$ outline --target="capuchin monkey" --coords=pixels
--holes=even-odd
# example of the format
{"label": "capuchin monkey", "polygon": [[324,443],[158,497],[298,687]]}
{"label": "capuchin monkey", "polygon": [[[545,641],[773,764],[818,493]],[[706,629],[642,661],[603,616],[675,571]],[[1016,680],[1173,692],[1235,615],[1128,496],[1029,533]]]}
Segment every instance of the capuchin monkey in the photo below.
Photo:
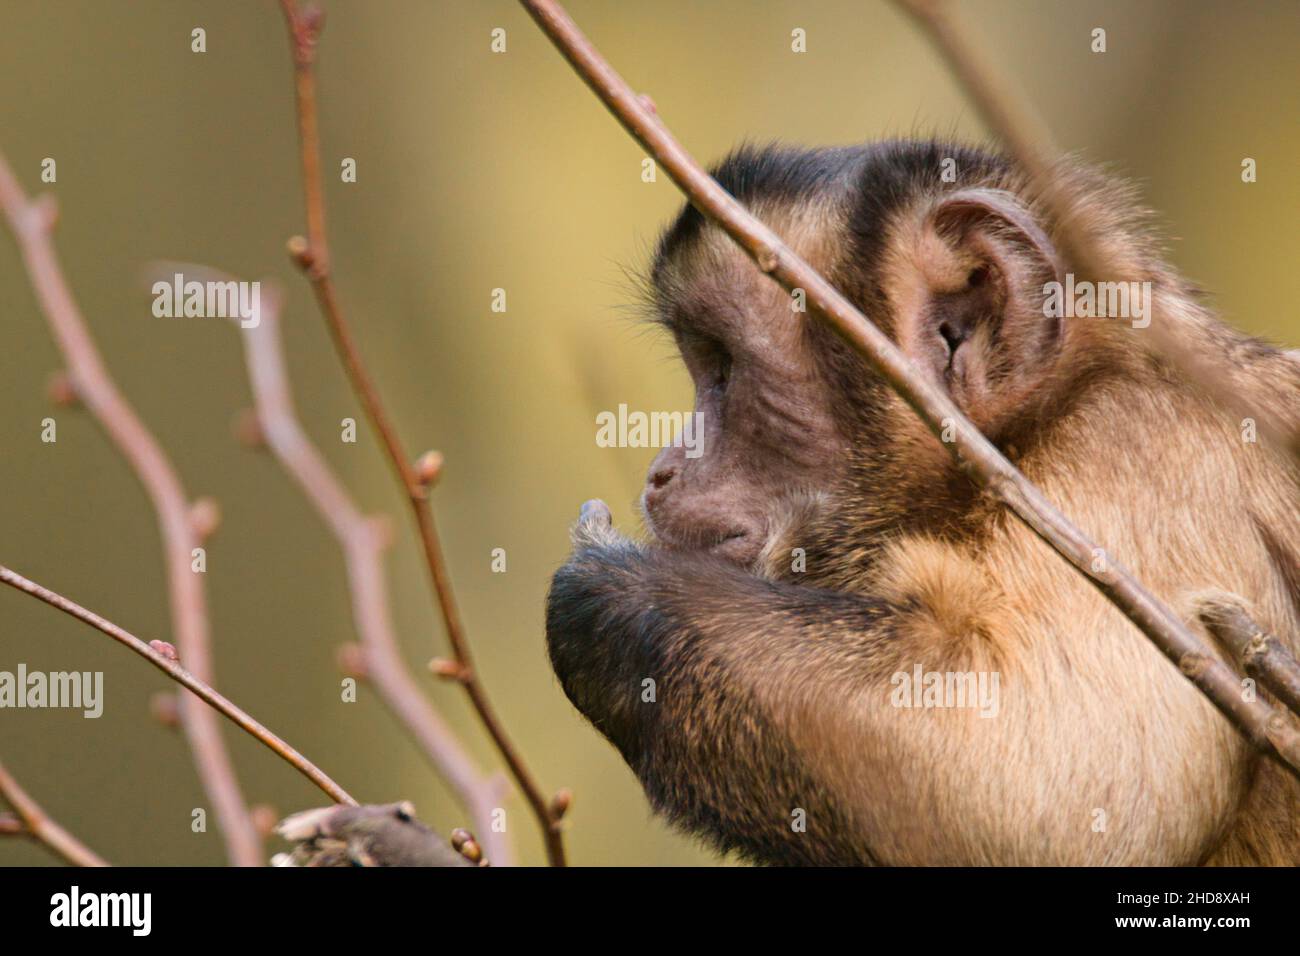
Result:
{"label": "capuchin monkey", "polygon": [[[761,271],[717,228],[688,206],[661,238],[648,282],[654,318],[672,334],[694,383],[704,454],[666,447],[650,466],[641,502],[647,541],[618,535],[602,502],[587,503],[573,532],[573,556],[554,576],[546,612],[549,656],[568,698],[619,750],[661,815],[722,851],[769,864],[1300,864],[1300,786],[1242,736],[1116,609],[955,465],[946,449],[862,359]],[[1045,217],[1021,175],[1001,158],[947,143],[902,141],[839,149],[743,148],[721,163],[714,175],[881,328],[1056,505],[1105,549],[1096,560],[1121,562],[1194,628],[1197,594],[1214,587],[1245,597],[1258,623],[1295,649],[1300,623],[1300,478],[1292,461],[1152,353],[1141,330],[1163,322],[1186,344],[1215,359],[1235,394],[1259,417],[1294,421],[1300,406],[1300,362],[1220,324],[1163,258],[1131,190],[1080,167],[1058,172],[1086,228],[1104,239],[1132,298],[1099,286],[1092,298],[1061,270],[1056,223]]]}

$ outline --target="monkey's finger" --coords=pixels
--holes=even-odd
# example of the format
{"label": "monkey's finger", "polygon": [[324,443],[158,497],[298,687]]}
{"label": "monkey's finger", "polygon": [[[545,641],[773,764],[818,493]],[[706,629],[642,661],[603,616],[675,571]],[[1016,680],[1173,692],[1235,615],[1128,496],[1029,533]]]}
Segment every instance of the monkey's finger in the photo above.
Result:
{"label": "monkey's finger", "polygon": [[612,515],[608,506],[600,499],[590,499],[581,505],[579,517],[579,524],[601,526],[607,527],[612,526]]}
{"label": "monkey's finger", "polygon": [[575,549],[612,543],[618,538],[613,529],[611,511],[601,499],[592,499],[582,504],[578,518],[571,530],[571,541]]}

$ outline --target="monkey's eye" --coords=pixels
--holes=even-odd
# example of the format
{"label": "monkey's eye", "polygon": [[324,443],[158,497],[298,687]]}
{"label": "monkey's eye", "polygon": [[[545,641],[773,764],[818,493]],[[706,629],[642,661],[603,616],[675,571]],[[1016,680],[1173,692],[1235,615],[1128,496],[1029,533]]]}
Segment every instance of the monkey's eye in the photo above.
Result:
{"label": "monkey's eye", "polygon": [[730,380],[732,371],[732,358],[729,352],[719,345],[715,347],[707,367],[710,377],[711,386],[720,389],[725,389]]}
{"label": "monkey's eye", "polygon": [[683,336],[679,342],[684,360],[695,378],[699,389],[723,392],[731,381],[733,364],[731,352],[719,341],[711,337],[693,335],[689,337]]}

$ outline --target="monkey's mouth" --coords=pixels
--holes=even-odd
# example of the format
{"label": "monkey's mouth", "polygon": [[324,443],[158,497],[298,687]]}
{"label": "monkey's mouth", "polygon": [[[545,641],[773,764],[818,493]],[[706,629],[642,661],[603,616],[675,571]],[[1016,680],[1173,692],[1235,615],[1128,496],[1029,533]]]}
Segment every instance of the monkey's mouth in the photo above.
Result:
{"label": "monkey's mouth", "polygon": [[708,529],[696,527],[685,529],[662,527],[647,516],[645,524],[655,541],[662,547],[672,550],[709,553],[744,566],[752,564],[761,549],[761,542],[746,529]]}
{"label": "monkey's mouth", "polygon": [[711,540],[702,545],[702,549],[713,551],[731,545],[732,542],[742,541],[749,536],[747,531],[739,530],[730,532],[719,532],[711,536]]}
{"label": "monkey's mouth", "polygon": [[747,531],[736,531],[724,535],[703,550],[746,567],[753,564],[761,550],[761,542],[757,542]]}

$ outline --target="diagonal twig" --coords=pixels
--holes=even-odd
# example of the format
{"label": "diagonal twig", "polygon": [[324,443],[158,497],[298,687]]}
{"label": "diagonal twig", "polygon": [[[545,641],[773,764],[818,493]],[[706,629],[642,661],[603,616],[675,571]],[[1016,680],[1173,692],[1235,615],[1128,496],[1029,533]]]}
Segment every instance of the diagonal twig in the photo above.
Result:
{"label": "diagonal twig", "polygon": [[[144,487],[156,513],[162,536],[173,631],[180,654],[200,679],[210,683],[213,673],[206,596],[202,576],[191,570],[192,550],[200,546],[203,536],[191,517],[189,499],[169,458],[120,391],[106,369],[60,268],[51,238],[56,216],[54,199],[48,195],[29,202],[5,160],[0,155],[0,203],[19,246],[35,292],[63,357],[76,395],[94,415]],[[183,694],[179,701],[181,720],[204,791],[213,806],[232,864],[256,867],[263,864],[263,843],[248,810],[214,714]]]}
{"label": "diagonal twig", "polygon": [[108,867],[108,863],[49,816],[38,803],[25,792],[0,762],[0,796],[14,809],[19,827],[0,828],[0,832],[15,835],[27,835],[44,844],[72,865],[86,867]]}
{"label": "diagonal twig", "polygon": [[559,3],[549,0],[520,0],[525,8],[577,73],[632,136],[648,151],[702,214],[723,228],[766,274],[788,290],[803,289],[816,314],[860,354],[938,437],[943,433],[945,419],[954,424],[955,438],[942,442],[969,476],[1007,507],[1095,587],[1140,630],[1260,749],[1275,756],[1294,774],[1300,777],[1300,731],[1287,717],[1260,700],[1243,701],[1235,673],[1215,657],[1178,616],[1148,591],[1119,562],[1109,562],[1106,571],[1093,570],[1094,542],[1074,525],[977,430],[945,393],[936,388],[889,338],[803,259],[721,187],[673,136],[661,119],[596,50]]}
{"label": "diagonal twig", "polygon": [[428,498],[428,484],[407,454],[365,366],[338,301],[333,281],[325,227],[314,64],[323,15],[316,5],[300,8],[296,0],[280,0],[289,35],[295,74],[296,101],[308,232],[307,238],[295,237],[290,243],[290,252],[307,276],[355,394],[361,402],[406,493],[454,659],[448,674],[464,687],[473,708],[516,781],[542,831],[549,863],[555,867],[565,865],[561,820],[567,800],[548,802],[503,726],[473,665],[473,660]]}
{"label": "diagonal twig", "polygon": [[172,679],[194,693],[195,697],[224,715],[295,768],[336,802],[355,805],[356,801],[313,763],[291,746],[174,659],[119,626],[63,596],[0,564],[0,582],[33,597],[93,627],[139,654]]}

